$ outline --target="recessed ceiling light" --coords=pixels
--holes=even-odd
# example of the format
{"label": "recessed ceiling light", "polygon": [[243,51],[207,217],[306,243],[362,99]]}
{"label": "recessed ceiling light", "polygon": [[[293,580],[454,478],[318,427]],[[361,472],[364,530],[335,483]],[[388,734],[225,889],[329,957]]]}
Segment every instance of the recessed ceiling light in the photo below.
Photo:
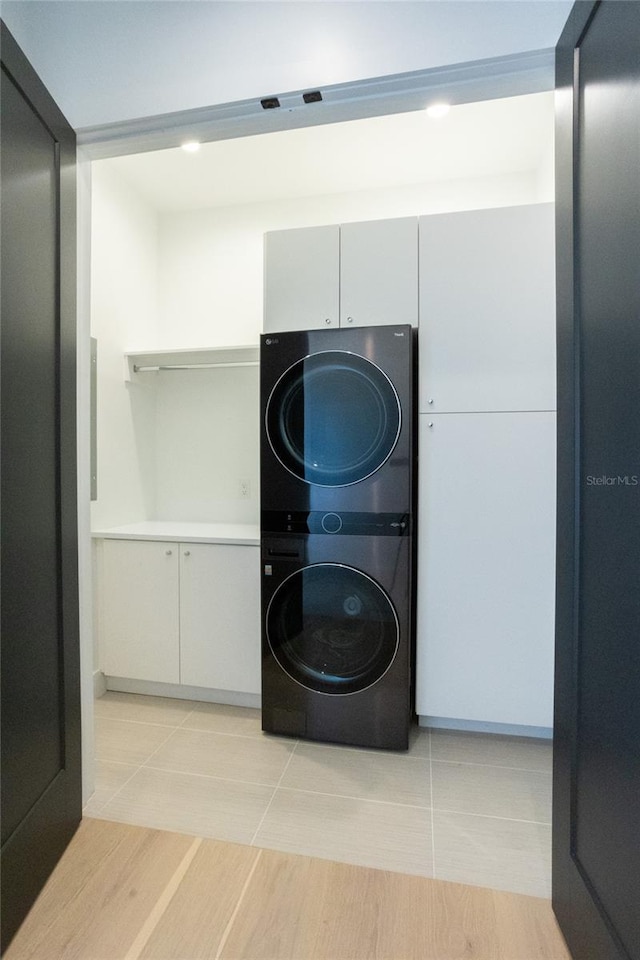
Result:
{"label": "recessed ceiling light", "polygon": [[181,146],[184,151],[189,153],[193,153],[197,152],[200,148],[200,143],[197,141],[189,141],[182,144]]}
{"label": "recessed ceiling light", "polygon": [[430,118],[437,119],[444,117],[449,112],[450,108],[449,104],[440,102],[432,104],[426,108],[426,113]]}

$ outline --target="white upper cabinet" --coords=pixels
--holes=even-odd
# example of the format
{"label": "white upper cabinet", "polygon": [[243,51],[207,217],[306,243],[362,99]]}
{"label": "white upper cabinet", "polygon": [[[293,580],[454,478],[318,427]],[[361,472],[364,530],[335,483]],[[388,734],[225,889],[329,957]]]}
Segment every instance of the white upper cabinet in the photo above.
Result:
{"label": "white upper cabinet", "polygon": [[420,412],[470,412],[554,410],[556,406],[555,375],[555,313],[554,204],[544,204],[425,216],[420,218]]}
{"label": "white upper cabinet", "polygon": [[418,326],[418,241],[417,218],[396,219],[272,232],[265,235],[265,295],[264,332],[407,323]]}
{"label": "white upper cabinet", "polygon": [[265,235],[265,307],[264,332],[312,329],[322,327],[337,327],[339,323],[339,225],[270,232]]}
{"label": "white upper cabinet", "polygon": [[342,326],[362,326],[392,324],[418,324],[418,227],[417,218],[396,219],[346,224],[341,227],[341,248],[340,317]]}

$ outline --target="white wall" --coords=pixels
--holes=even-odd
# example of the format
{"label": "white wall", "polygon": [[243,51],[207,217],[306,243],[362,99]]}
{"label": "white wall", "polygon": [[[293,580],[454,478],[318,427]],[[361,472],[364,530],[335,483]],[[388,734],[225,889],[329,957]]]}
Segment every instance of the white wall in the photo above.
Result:
{"label": "white wall", "polygon": [[542,203],[547,202],[555,202],[555,141],[554,136],[551,136],[539,164],[537,174],[537,201]]}
{"label": "white wall", "polygon": [[[170,371],[159,374],[156,428],[157,434],[155,473],[156,481],[156,511],[159,518],[187,521],[259,523],[259,372],[257,367],[206,370]],[[241,497],[241,481],[248,484],[248,498]]]}
{"label": "white wall", "polygon": [[127,348],[146,347],[157,338],[158,293],[157,216],[128,185],[102,163],[93,164],[91,334],[98,339],[98,499],[92,506],[92,527],[96,529],[153,517],[155,490],[151,481],[153,472],[155,417],[155,384],[153,379],[125,386],[123,353]]}
{"label": "white wall", "polygon": [[572,0],[420,0],[349,0],[286,2],[157,0],[74,2],[70,0],[2,0],[2,15],[72,125],[78,128],[317,87],[554,47],[572,6]]}
{"label": "white wall", "polygon": [[[98,340],[98,500],[92,504],[92,529],[102,529],[144,519],[257,522],[259,485],[258,462],[258,372],[256,368],[137,375],[132,383],[125,381],[124,353],[128,350],[157,348],[161,343],[159,332],[160,302],[172,285],[160,280],[167,258],[159,259],[158,216],[106,162],[97,162],[93,170],[92,319],[92,333]],[[207,300],[200,292],[197,298],[199,312],[206,320],[195,345],[206,346],[225,342],[225,314],[207,312]],[[167,339],[173,345],[189,345],[189,314],[177,307]],[[186,284],[202,270],[205,283],[208,267],[185,256]],[[254,317],[255,324],[241,342],[256,342],[261,317]],[[234,267],[242,286],[242,249],[234,250]],[[240,496],[240,480],[249,482],[249,497]],[[183,238],[187,255],[191,237]]]}

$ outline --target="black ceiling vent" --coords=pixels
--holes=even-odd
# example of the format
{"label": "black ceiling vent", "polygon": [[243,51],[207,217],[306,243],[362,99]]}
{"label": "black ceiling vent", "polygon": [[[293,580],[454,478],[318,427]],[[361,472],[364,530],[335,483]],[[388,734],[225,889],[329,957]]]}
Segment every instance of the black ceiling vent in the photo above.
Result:
{"label": "black ceiling vent", "polygon": [[303,99],[305,103],[312,103],[322,101],[323,98],[320,90],[308,92],[303,94]]}
{"label": "black ceiling vent", "polygon": [[261,105],[263,109],[268,110],[278,108],[281,106],[279,99],[276,97],[269,97],[261,99]]}

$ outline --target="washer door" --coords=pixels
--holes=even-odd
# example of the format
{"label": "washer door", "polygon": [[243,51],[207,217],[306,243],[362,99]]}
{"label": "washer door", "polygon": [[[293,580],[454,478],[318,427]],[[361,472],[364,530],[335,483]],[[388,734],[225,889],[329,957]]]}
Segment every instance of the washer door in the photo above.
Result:
{"label": "washer door", "polygon": [[316,692],[339,695],[354,693],[372,685],[385,674],[395,657],[399,641],[399,627],[394,608],[386,594],[374,580],[354,568],[334,563],[324,563],[307,567],[294,573],[281,584],[273,595],[267,613],[266,631],[269,644],[274,656],[284,671],[299,684]]}
{"label": "washer door", "polygon": [[278,380],[268,400],[266,412],[266,432],[272,450],[281,463],[294,475],[307,483],[331,487],[349,485],[365,479],[381,467],[392,453],[400,433],[401,409],[398,395],[386,374],[372,362],[358,355],[342,351],[325,351],[297,361]]}

